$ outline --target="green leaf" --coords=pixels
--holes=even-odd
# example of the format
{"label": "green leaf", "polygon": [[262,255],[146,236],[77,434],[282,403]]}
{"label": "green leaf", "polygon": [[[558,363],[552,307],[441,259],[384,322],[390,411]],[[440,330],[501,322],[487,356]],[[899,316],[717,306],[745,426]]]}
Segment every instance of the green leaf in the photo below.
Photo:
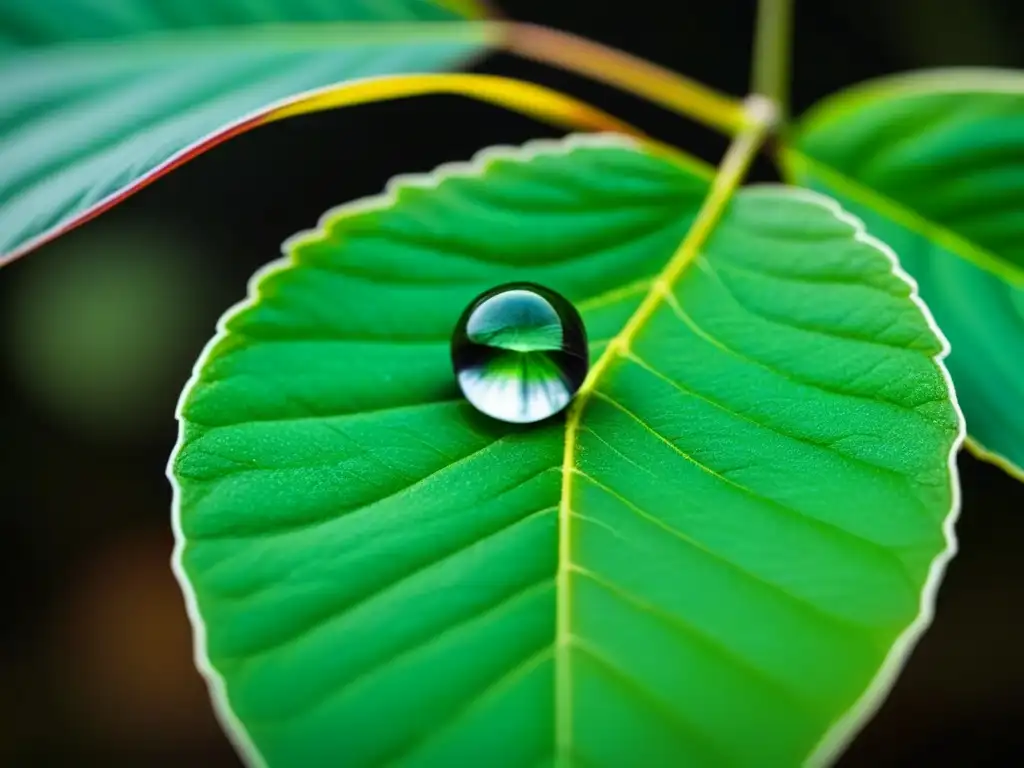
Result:
{"label": "green leaf", "polygon": [[[196,625],[199,660],[241,749],[273,766],[366,765],[792,765],[833,755],[878,701],[930,617],[934,590],[953,547],[959,419],[943,364],[944,344],[889,253],[828,201],[799,190],[770,185],[739,192],[700,251],[677,251],[708,191],[707,172],[607,136],[483,153],[474,163],[396,182],[386,196],[342,207],[287,244],[288,257],[256,277],[249,299],[226,316],[182,397],[180,441],[169,470],[175,489],[176,566]],[[568,415],[525,427],[490,421],[459,398],[448,358],[449,335],[463,307],[481,290],[511,280],[533,280],[563,293],[580,309],[592,341],[594,366]]]}
{"label": "green leaf", "polygon": [[945,70],[883,80],[853,89],[824,102],[802,121],[793,138],[793,150],[783,150],[783,161],[795,181],[831,195],[866,222],[868,229],[894,248],[953,347],[948,363],[968,425],[972,449],[1024,479],[1024,356],[1024,98],[1024,73],[980,70]]}
{"label": "green leaf", "polygon": [[316,3],[287,0],[176,0],[172,4],[143,0],[46,0],[42,2],[0,0],[0,163],[0,257],[14,257],[98,213],[181,162],[240,131],[275,118],[275,109],[291,105],[308,93],[374,77],[451,68],[484,49],[487,27],[465,23],[441,4],[425,0],[338,0]]}

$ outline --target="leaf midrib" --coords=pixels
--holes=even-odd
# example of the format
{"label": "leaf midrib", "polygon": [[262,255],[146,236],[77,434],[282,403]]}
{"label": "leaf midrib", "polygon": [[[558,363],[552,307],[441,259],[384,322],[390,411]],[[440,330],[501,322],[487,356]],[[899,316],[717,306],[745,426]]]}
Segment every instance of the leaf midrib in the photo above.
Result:
{"label": "leaf midrib", "polygon": [[574,566],[571,556],[572,479],[577,473],[575,450],[584,410],[591,398],[597,394],[597,385],[613,360],[628,353],[633,339],[664,301],[673,295],[673,289],[709,238],[762,143],[775,116],[769,105],[753,101],[748,106],[749,125],[734,139],[720,165],[710,189],[685,237],[664,267],[652,280],[641,302],[620,331],[608,343],[577,392],[566,418],[561,491],[558,508],[558,563],[555,577],[556,597],[556,622],[554,644],[554,750],[556,763],[563,764],[572,753],[572,684],[570,662],[573,636],[571,617],[571,577]]}

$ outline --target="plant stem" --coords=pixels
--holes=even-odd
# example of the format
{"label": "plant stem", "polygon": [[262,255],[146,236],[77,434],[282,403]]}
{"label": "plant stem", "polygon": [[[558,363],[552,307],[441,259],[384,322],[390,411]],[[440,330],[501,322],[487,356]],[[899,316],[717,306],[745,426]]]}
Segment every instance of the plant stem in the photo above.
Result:
{"label": "plant stem", "polygon": [[575,35],[531,24],[508,22],[495,22],[499,29],[498,45],[511,53],[546,64],[556,66],[627,91],[734,136],[745,127],[745,112],[741,100],[718,92],[698,82],[640,58]]}
{"label": "plant stem", "polygon": [[756,24],[751,81],[752,92],[770,99],[775,104],[779,119],[784,119],[788,110],[792,17],[792,0],[759,0]]}

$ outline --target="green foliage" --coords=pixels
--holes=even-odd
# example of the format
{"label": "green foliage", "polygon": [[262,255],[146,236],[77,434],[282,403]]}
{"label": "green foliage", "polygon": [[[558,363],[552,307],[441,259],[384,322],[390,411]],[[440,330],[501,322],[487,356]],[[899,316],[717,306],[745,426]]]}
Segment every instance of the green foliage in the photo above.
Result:
{"label": "green foliage", "polygon": [[467,24],[413,24],[456,19],[453,14],[426,0],[338,0],[321,3],[298,3],[287,0],[175,0],[172,4],[143,0],[46,0],[42,2],[0,0],[0,161],[4,171],[0,191],[0,254],[19,253],[58,233],[81,217],[94,214],[170,165],[225,138],[225,127],[268,119],[272,108],[308,91],[372,77],[450,68],[482,49],[482,28]]}
{"label": "green foliage", "polygon": [[[1019,74],[973,71],[898,78],[830,99],[794,126],[784,126],[788,37],[787,0],[763,0],[755,58],[757,98],[742,104],[673,73],[564,34],[506,22],[465,23],[477,5],[463,0],[183,1],[170,13],[154,0],[0,0],[0,205],[0,251],[14,256],[88,218],[177,164],[250,126],[315,109],[445,88],[509,106],[560,125],[630,127],[553,91],[471,75],[409,75],[397,90],[375,76],[445,69],[493,44],[618,84],[737,135],[717,172],[649,140],[607,136],[484,151],[474,163],[398,181],[380,198],[344,206],[286,244],[286,259],[257,276],[246,302],[225,316],[181,400],[181,436],[168,472],[175,488],[176,567],[196,630],[197,655],[230,734],[253,764],[286,765],[795,765],[832,759],[882,698],[930,616],[960,507],[954,459],[964,427],[943,359],[951,340],[950,368],[977,448],[1013,472],[1024,459],[1021,200],[1024,111]],[[591,341],[591,371],[566,413],[540,424],[512,426],[486,418],[458,396],[447,353],[452,330],[467,301],[485,289],[521,279],[564,293],[581,312]],[[774,131],[773,151],[795,181],[836,198],[778,185],[737,190],[754,154]]]}
{"label": "green foliage", "polygon": [[[289,245],[290,258],[256,281],[252,300],[227,319],[182,403],[183,439],[173,470],[180,486],[182,565],[205,625],[210,665],[226,681],[226,700],[270,765],[471,765],[501,754],[503,764],[528,766],[557,757],[589,764],[798,764],[845,713],[869,706],[889,675],[875,677],[897,639],[915,636],[922,602],[949,552],[953,481],[949,460],[958,437],[958,417],[941,364],[942,344],[886,252],[825,201],[777,186],[740,192],[694,263],[672,284],[665,273],[707,190],[706,175],[621,142],[578,141],[484,155],[472,166],[401,182],[388,197],[340,209]],[[593,340],[592,356],[610,358],[572,435],[561,419],[523,428],[486,419],[458,397],[446,353],[451,330],[464,304],[488,286],[527,278],[553,287],[579,306]],[[614,342],[646,297],[665,289],[626,347]]]}
{"label": "green foliage", "polygon": [[832,195],[867,222],[869,230],[894,247],[904,267],[917,279],[920,291],[952,345],[949,365],[973,441],[1012,471],[1024,464],[1024,255],[1022,216],[1024,209],[1024,77],[1014,72],[955,70],[887,79],[830,99],[802,122],[785,157],[794,180]]}

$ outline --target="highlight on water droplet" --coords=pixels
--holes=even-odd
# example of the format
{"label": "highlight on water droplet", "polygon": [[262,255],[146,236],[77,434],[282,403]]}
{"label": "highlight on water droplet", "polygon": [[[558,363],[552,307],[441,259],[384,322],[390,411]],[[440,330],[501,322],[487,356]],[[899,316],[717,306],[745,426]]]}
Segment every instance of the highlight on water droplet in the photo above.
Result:
{"label": "highlight on water droplet", "polygon": [[455,328],[451,344],[453,368],[460,388],[467,400],[481,412],[493,418],[512,423],[532,423],[548,418],[564,409],[582,384],[589,366],[586,332],[581,316],[569,301],[554,291],[532,283],[519,282],[500,285],[476,297],[464,311]]}

